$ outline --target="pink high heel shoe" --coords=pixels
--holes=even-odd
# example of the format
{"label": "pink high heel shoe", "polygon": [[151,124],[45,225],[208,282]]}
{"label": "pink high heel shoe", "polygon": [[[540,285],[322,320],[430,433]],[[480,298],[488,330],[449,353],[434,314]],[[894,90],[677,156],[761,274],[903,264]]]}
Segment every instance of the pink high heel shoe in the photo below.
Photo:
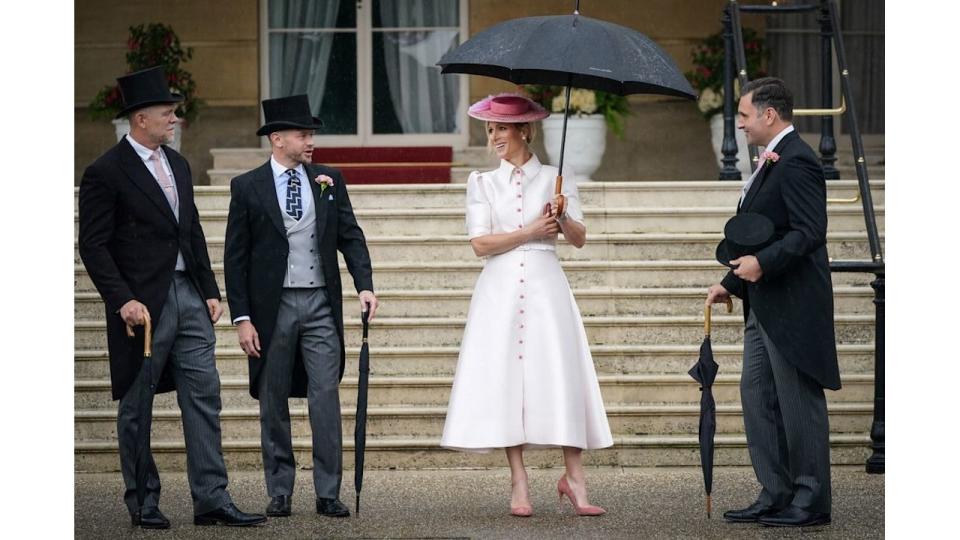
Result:
{"label": "pink high heel shoe", "polygon": [[565,494],[575,509],[575,513],[579,516],[599,516],[607,513],[603,508],[592,505],[587,505],[581,506],[577,501],[572,489],[569,485],[565,474],[558,482],[557,487],[559,499],[559,503],[561,503]]}
{"label": "pink high heel shoe", "polygon": [[510,511],[510,515],[517,517],[531,517],[533,514],[533,510],[531,506],[520,506],[518,507],[511,507]]}

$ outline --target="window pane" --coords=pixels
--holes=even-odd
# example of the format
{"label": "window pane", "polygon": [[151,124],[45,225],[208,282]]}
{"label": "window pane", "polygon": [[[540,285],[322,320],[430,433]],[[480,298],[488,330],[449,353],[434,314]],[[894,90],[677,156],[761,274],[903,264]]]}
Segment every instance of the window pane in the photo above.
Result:
{"label": "window pane", "polygon": [[458,76],[442,76],[436,62],[449,50],[458,44],[459,32],[454,30],[436,30],[411,32],[374,32],[373,37],[373,132],[378,134],[413,133],[452,133],[459,132],[457,111],[460,97]]}
{"label": "window pane", "polygon": [[285,32],[270,34],[270,97],[279,97],[300,94],[307,94],[315,115],[321,118],[324,124],[317,134],[357,134],[357,96],[356,35],[352,33],[299,33]]}
{"label": "window pane", "polygon": [[270,0],[268,8],[268,17],[269,29],[324,28],[356,28],[356,5],[354,1],[346,0]]}
{"label": "window pane", "polygon": [[373,28],[436,27],[459,27],[459,0],[373,0]]}

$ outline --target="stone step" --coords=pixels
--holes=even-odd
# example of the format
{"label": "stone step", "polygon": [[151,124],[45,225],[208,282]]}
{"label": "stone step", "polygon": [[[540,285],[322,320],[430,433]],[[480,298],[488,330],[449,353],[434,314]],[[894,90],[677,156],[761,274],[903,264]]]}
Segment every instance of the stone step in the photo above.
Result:
{"label": "stone step", "polygon": [[[714,181],[660,181],[656,182],[587,182],[578,186],[582,207],[621,208],[716,207],[725,207],[731,214],[739,198],[742,182]],[[354,185],[349,188],[351,202],[356,210],[438,208],[463,209],[465,202],[465,184],[454,185],[440,184],[407,184],[403,185]],[[228,186],[194,186],[196,207],[200,210],[228,210],[230,194]],[[828,197],[848,199],[856,195],[858,189],[855,175],[851,179],[828,182]],[[871,183],[872,199],[876,207],[885,205],[885,181],[874,179]],[[859,202],[850,207],[862,208]],[[74,211],[77,211],[75,194]]]}
{"label": "stone step", "polygon": [[[556,252],[561,260],[600,261],[671,260],[679,261],[702,260],[712,260],[715,255],[715,248],[722,238],[722,233],[660,233],[638,234],[600,234],[588,233],[586,245],[580,249],[575,248],[560,239]],[[377,269],[383,261],[391,263],[432,261],[459,262],[470,262],[478,260],[465,235],[435,236],[368,236],[366,240],[371,258]],[[834,232],[827,235],[827,247],[830,257],[840,260],[868,260],[871,256],[865,233],[854,232]],[[208,253],[213,263],[222,262],[224,238],[207,236]],[[74,242],[74,264],[81,264],[76,242]],[[881,233],[881,244],[885,237]]]}
{"label": "stone step", "polygon": [[[614,375],[598,376],[601,391],[605,404],[699,404],[700,392],[698,384],[686,373],[665,375]],[[424,406],[447,407],[453,377],[370,377],[369,381],[368,406],[384,406],[395,407]],[[75,410],[98,409],[115,410],[116,405],[111,398],[109,379],[74,380]],[[844,388],[835,392],[827,392],[828,402],[873,402],[873,374],[844,374],[841,379]],[[221,397],[223,410],[257,408],[257,402],[248,393],[248,377],[221,379]],[[721,373],[713,386],[716,403],[739,404],[740,373]],[[345,376],[340,386],[340,401],[345,410],[356,406],[357,378]],[[158,409],[177,409],[175,392],[169,392],[155,396],[154,406]],[[295,399],[290,404],[296,404],[299,400]]]}
{"label": "stone step", "polygon": [[[611,432],[618,436],[673,435],[698,435],[700,408],[698,404],[680,405],[613,405],[605,409]],[[368,439],[407,437],[438,438],[442,436],[446,412],[446,407],[370,407],[367,412],[366,432]],[[76,410],[74,418],[74,436],[76,441],[93,442],[117,442],[116,410]],[[872,424],[873,414],[873,402],[837,402],[828,407],[830,429],[832,433],[868,433]],[[259,409],[255,407],[248,409],[233,409],[220,412],[223,441],[258,439],[261,433]],[[177,441],[183,438],[182,418],[179,411],[173,408],[154,411],[150,438],[155,441]],[[740,405],[726,404],[717,407],[717,435],[743,434],[745,428]],[[299,406],[290,409],[292,438],[311,438],[311,432],[307,407]],[[352,408],[342,410],[342,431],[345,439],[353,439],[357,412]]]}
{"label": "stone step", "polygon": [[[585,219],[590,232],[600,234],[648,233],[690,233],[722,231],[725,223],[731,218],[731,209],[724,207],[692,207],[688,208],[584,208]],[[386,236],[457,235],[465,232],[465,215],[463,209],[356,209],[355,213],[359,224],[366,236]],[[829,230],[841,232],[859,232],[866,231],[862,210],[852,205],[832,205],[828,208]],[[211,237],[225,237],[228,215],[227,210],[204,210],[200,214],[204,235]],[[884,206],[876,209],[877,227],[884,229]],[[79,216],[75,213],[75,238],[77,233]]]}
{"label": "stone step", "polygon": [[[683,374],[694,364],[699,354],[699,344],[679,345],[591,345],[594,364],[599,375]],[[440,347],[406,347],[374,346],[370,349],[371,372],[374,376],[427,377],[453,377],[457,363],[459,348],[454,346]],[[842,344],[838,346],[840,372],[847,374],[873,374],[875,364],[873,343],[858,344]],[[75,379],[108,379],[110,373],[107,350],[76,350],[74,354]],[[242,378],[248,376],[248,359],[233,341],[218,344],[216,356],[217,368],[223,378]],[[722,372],[738,373],[742,364],[742,345],[715,344],[712,349]],[[346,352],[345,377],[357,377],[358,347],[349,347]]]}
{"label": "stone step", "polygon": [[270,157],[271,153],[270,148],[252,147],[246,148],[212,148],[210,152],[213,158],[213,168],[227,168],[249,170],[261,165]]}
{"label": "stone step", "polygon": [[[702,315],[690,316],[583,316],[588,342],[596,345],[660,344],[699,343],[703,337],[703,324]],[[458,346],[463,336],[465,317],[426,318],[399,318],[377,317],[370,330],[370,343],[375,344],[388,344],[392,346]],[[838,343],[867,343],[873,341],[874,315],[858,315],[836,314],[835,324]],[[101,321],[75,321],[75,349],[106,349],[105,323]],[[713,315],[713,343],[734,344],[742,341],[743,317],[737,315]],[[345,320],[346,347],[359,345],[361,330],[359,318],[347,316]],[[218,343],[234,345],[236,338],[236,331],[229,321],[222,318],[215,326]]]}
{"label": "stone step", "polygon": [[[636,315],[678,315],[689,314],[702,310],[702,301],[705,297],[705,287],[683,288],[642,288],[634,289],[608,288],[574,289],[573,294],[583,316]],[[378,288],[377,295],[382,305],[379,310],[380,316],[393,317],[466,317],[473,289],[394,290]],[[876,312],[872,302],[875,293],[868,287],[839,286],[834,289],[835,310],[839,313],[858,314],[870,314]],[[103,320],[106,314],[99,293],[85,291],[74,293],[75,320]],[[356,293],[352,290],[343,290],[343,309],[347,314],[357,309]],[[232,320],[225,291],[221,291],[225,310],[223,316],[225,320]],[[742,304],[737,301],[734,307],[739,314]]]}
{"label": "stone step", "polygon": [[[703,290],[723,277],[728,269],[715,261],[661,261],[657,260],[635,261],[567,261],[562,262],[567,279],[574,290],[597,289],[613,289],[617,291],[628,289],[693,287]],[[445,292],[458,289],[472,291],[482,267],[482,261],[475,259],[471,262],[377,262],[374,266],[374,283],[377,291],[392,291],[400,289],[415,291],[438,289]],[[835,288],[848,286],[867,287],[874,278],[873,274],[851,273],[834,273],[832,277]],[[92,292],[96,289],[82,265],[75,268],[75,290],[77,294]],[[346,303],[355,298],[356,292],[350,288],[354,282],[341,261],[340,268]],[[214,264],[212,268],[219,284],[224,285],[223,264]]]}
{"label": "stone step", "polygon": [[[483,454],[450,451],[439,447],[439,438],[404,438],[367,440],[364,466],[369,469],[480,468],[503,467],[506,461],[501,450]],[[611,448],[584,452],[584,463],[589,466],[631,466],[636,467],[669,466],[700,467],[700,456],[697,436],[688,435],[669,436],[617,436]],[[76,472],[111,472],[119,470],[119,459],[115,442],[93,442],[77,441],[74,446]],[[862,465],[870,455],[869,436],[865,434],[831,434],[831,463],[837,465]],[[224,441],[223,452],[228,470],[262,470],[262,460],[259,438],[237,441]],[[749,466],[750,462],[744,435],[720,435],[715,438],[715,466]],[[165,472],[186,470],[184,445],[182,440],[152,443],[153,455],[159,469]],[[556,467],[562,462],[559,449],[525,451],[525,464],[530,467]],[[306,466],[311,463],[311,440],[297,437],[293,442],[297,462]],[[353,439],[344,441],[343,465],[347,469],[353,469],[355,461]]]}

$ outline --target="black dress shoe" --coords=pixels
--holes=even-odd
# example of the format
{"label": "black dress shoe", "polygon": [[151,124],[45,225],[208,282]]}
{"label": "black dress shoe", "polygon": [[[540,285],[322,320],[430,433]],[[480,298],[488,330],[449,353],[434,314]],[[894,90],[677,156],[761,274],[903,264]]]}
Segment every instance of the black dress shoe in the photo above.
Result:
{"label": "black dress shoe", "polygon": [[133,526],[138,526],[144,529],[166,529],[170,528],[170,522],[160,511],[157,507],[148,507],[140,510],[131,515]]}
{"label": "black dress shoe", "polygon": [[266,522],[266,516],[258,514],[245,513],[241,511],[232,503],[228,504],[218,509],[202,514],[194,516],[194,524],[199,526],[223,524],[229,526],[251,526],[260,524]]}
{"label": "black dress shoe", "polygon": [[350,516],[350,510],[338,499],[330,499],[318,498],[316,505],[318,514],[324,515],[330,517],[346,517]]}
{"label": "black dress shoe", "polygon": [[829,524],[831,521],[830,513],[825,513],[811,512],[792,505],[775,514],[762,517],[758,520],[761,525],[773,527],[805,527]]}
{"label": "black dress shoe", "polygon": [[266,515],[270,517],[286,517],[291,515],[291,495],[281,495],[280,496],[272,497],[266,509]]}
{"label": "black dress shoe", "polygon": [[723,517],[727,522],[746,523],[757,522],[761,517],[771,515],[780,511],[780,509],[775,507],[765,505],[759,502],[755,502],[747,508],[739,510],[731,510],[724,513]]}

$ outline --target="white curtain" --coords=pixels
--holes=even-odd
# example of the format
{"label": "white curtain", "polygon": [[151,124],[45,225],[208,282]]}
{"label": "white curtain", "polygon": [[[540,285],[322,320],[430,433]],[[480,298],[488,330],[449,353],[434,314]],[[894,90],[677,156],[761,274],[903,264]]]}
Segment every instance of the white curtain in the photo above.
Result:
{"label": "white curtain", "polygon": [[[279,32],[270,34],[270,97],[281,97],[299,94],[307,94],[315,115],[320,113],[329,67],[329,59],[335,34],[331,32],[318,33]],[[341,0],[272,0],[269,5],[269,19],[271,28],[334,28]]]}
{"label": "white curtain", "polygon": [[[382,31],[383,51],[391,100],[402,129],[404,133],[451,133],[457,131],[457,110],[459,103],[459,84],[456,76],[441,76],[440,69],[436,64],[444,53],[457,45],[459,30],[449,29],[439,29],[426,31]],[[402,2],[382,0],[379,4],[383,27],[392,28],[435,26],[459,26],[458,0],[411,0]]]}

